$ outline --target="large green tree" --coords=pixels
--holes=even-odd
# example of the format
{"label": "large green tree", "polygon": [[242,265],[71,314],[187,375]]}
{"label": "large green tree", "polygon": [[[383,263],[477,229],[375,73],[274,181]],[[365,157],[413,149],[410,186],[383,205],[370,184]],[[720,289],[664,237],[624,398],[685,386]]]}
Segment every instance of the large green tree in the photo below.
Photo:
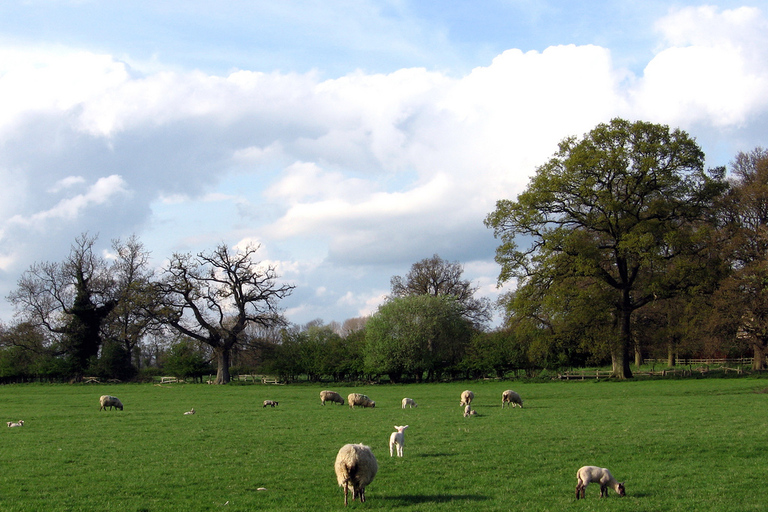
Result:
{"label": "large green tree", "polygon": [[570,137],[560,143],[558,152],[546,163],[538,168],[527,188],[514,200],[500,200],[484,222],[501,241],[495,258],[501,266],[499,282],[517,279],[520,286],[534,276],[548,275],[554,280],[569,276],[594,278],[614,290],[612,309],[617,321],[616,335],[610,349],[614,376],[631,378],[630,356],[633,346],[632,313],[657,298],[671,296],[680,291],[701,267],[690,257],[701,250],[701,230],[706,228],[712,202],[725,189],[722,175],[704,172],[704,155],[697,143],[685,132],[662,125],[614,119],[609,123],[599,125],[582,138]]}

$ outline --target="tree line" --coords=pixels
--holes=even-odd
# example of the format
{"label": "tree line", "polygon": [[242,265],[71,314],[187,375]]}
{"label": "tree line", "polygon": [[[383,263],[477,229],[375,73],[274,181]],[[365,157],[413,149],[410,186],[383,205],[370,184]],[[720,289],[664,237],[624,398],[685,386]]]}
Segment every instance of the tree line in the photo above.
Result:
{"label": "tree line", "polygon": [[[232,373],[267,373],[289,380],[372,380],[385,376],[392,382],[495,376],[535,369],[611,364],[615,377],[628,378],[645,357],[666,357],[671,366],[677,357],[754,356],[754,369],[765,369],[768,334],[768,152],[761,148],[737,155],[729,168],[704,168],[704,154],[690,134],[663,125],[614,119],[582,136],[565,138],[551,159],[538,167],[527,188],[514,199],[500,199],[484,221],[500,241],[495,257],[500,266],[499,283],[513,282],[515,287],[496,304],[477,296],[477,287],[463,277],[463,265],[434,256],[414,263],[407,275],[391,277],[391,294],[374,315],[325,325],[320,319],[303,326],[291,325],[280,310],[280,301],[291,294],[295,286],[280,281],[275,268],[255,260],[259,246],[229,248],[226,244],[195,254],[174,254],[160,271],[150,270],[148,253],[136,237],[114,241],[108,257],[94,253],[95,236],[78,236],[62,263],[32,263],[8,298],[17,310],[17,321],[0,329],[0,380],[79,379],[88,374],[123,380],[158,371],[193,378],[215,373],[216,383],[229,383]],[[487,329],[495,307],[504,312],[503,326]]]}

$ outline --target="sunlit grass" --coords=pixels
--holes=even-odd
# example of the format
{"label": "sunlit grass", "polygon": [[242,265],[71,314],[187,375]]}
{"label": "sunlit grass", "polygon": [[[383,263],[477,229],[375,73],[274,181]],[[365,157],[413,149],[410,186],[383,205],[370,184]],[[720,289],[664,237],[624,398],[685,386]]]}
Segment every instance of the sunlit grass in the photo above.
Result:
{"label": "sunlit grass", "polygon": [[[366,492],[368,502],[351,504],[350,509],[463,510],[764,510],[764,493],[754,491],[768,476],[768,456],[763,443],[768,429],[768,396],[764,380],[744,378],[629,382],[556,382],[539,384],[495,382],[348,387],[339,386],[191,385],[17,385],[0,387],[0,462],[0,510],[92,511],[323,510],[343,508],[343,493],[336,484],[332,466],[337,450],[347,442],[370,444],[379,461],[379,473]],[[627,497],[600,500],[598,486],[590,485],[585,502],[574,500],[575,470],[586,464],[606,466],[627,485]],[[350,409],[346,406],[320,405],[319,390],[330,387],[345,396],[353,390],[367,394],[378,404],[375,409]],[[394,425],[408,424],[404,459],[390,458],[387,442]],[[479,417],[463,419],[458,395],[465,388],[473,389]],[[525,401],[525,409],[501,409],[501,392],[509,387],[519,392]],[[98,396],[114,394],[125,403],[125,411],[99,411]],[[419,408],[402,410],[399,401],[406,396],[416,399]],[[24,419],[25,427],[8,429],[3,422]],[[280,401],[277,408],[262,408],[264,398]],[[183,416],[193,406],[198,414]]]}

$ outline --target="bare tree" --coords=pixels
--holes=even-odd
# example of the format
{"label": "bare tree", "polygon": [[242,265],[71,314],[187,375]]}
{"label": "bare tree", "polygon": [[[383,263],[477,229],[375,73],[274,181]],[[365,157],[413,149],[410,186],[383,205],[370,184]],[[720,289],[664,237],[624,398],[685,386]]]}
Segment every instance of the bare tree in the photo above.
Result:
{"label": "bare tree", "polygon": [[403,297],[419,295],[444,296],[453,296],[462,308],[462,316],[478,327],[490,321],[492,307],[489,299],[474,297],[478,287],[473,287],[470,281],[462,279],[463,269],[462,265],[456,261],[452,263],[444,260],[436,254],[431,258],[427,258],[413,264],[407,276],[395,276],[391,278],[392,297]]}
{"label": "bare tree", "polygon": [[253,259],[259,245],[249,245],[241,251],[233,251],[222,243],[211,253],[187,254],[174,254],[157,285],[159,293],[159,306],[155,311],[157,318],[182,334],[211,346],[218,364],[216,384],[223,384],[230,381],[229,368],[232,348],[244,341],[246,328],[253,323],[265,328],[286,323],[278,307],[278,301],[290,295],[296,286],[278,283],[275,267],[271,265],[262,266]]}

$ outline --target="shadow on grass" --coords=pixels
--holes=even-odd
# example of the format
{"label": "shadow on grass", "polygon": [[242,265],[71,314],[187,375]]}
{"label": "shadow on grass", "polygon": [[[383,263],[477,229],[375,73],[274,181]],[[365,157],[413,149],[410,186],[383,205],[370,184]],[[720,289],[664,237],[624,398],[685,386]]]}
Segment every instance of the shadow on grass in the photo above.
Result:
{"label": "shadow on grass", "polygon": [[420,454],[417,456],[424,458],[449,457],[453,457],[457,454],[449,453],[427,453],[425,454]]}
{"label": "shadow on grass", "polygon": [[473,494],[457,495],[449,495],[445,494],[433,495],[421,495],[403,494],[405,495],[383,496],[380,499],[392,502],[392,506],[402,506],[415,505],[427,503],[446,503],[466,500],[468,501],[479,502],[491,499],[487,496]]}

